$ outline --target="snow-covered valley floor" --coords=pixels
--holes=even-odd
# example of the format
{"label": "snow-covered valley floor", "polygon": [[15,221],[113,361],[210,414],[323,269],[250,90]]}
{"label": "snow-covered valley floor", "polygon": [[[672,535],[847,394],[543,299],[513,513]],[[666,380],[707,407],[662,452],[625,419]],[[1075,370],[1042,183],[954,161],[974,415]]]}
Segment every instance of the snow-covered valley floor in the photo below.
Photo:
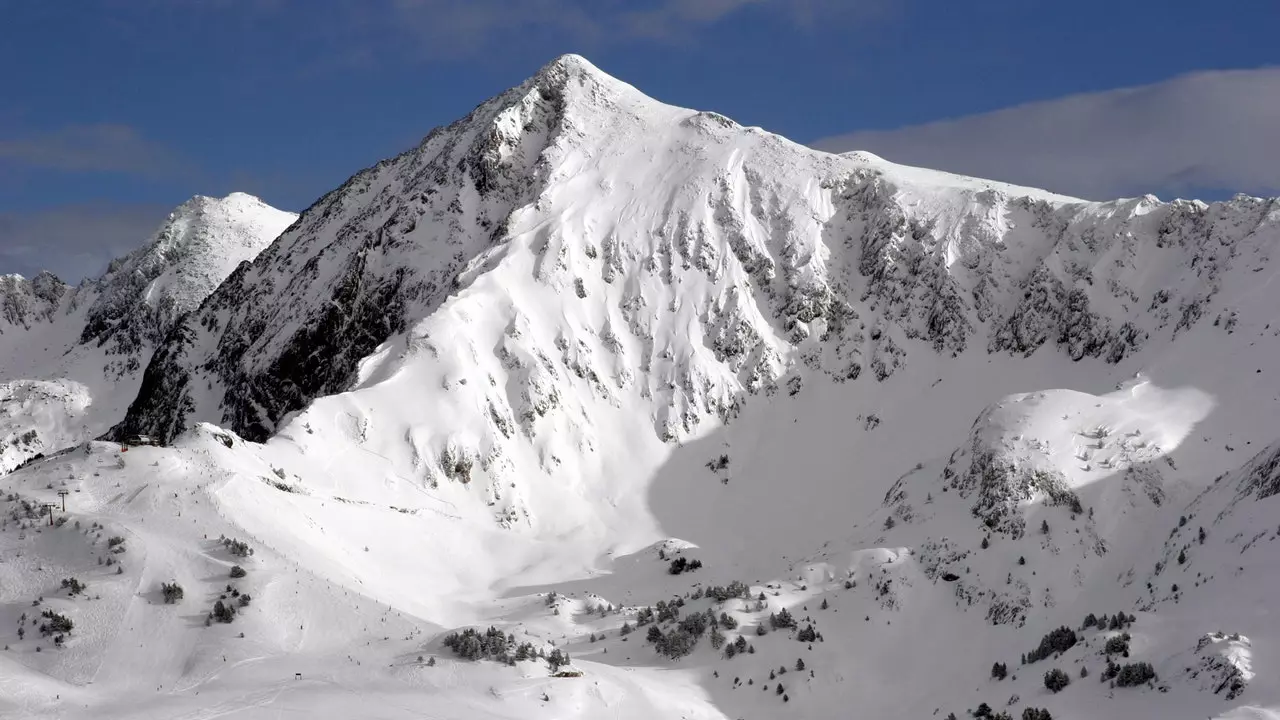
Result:
{"label": "snow-covered valley floor", "polygon": [[[1205,488],[1204,474],[1263,444],[1277,416],[1275,398],[1236,399],[1229,413],[1220,404],[1229,387],[1178,387],[1176,362],[1134,380],[1047,354],[1042,361],[974,356],[930,367],[922,363],[901,375],[891,403],[855,384],[779,397],[749,408],[729,426],[669,449],[658,467],[640,468],[591,497],[569,487],[559,531],[548,535],[498,527],[453,487],[429,488],[396,476],[395,461],[321,422],[348,423],[338,398],[323,400],[263,446],[204,424],[169,449],[96,442],[35,463],[0,480],[8,513],[0,539],[1,712],[12,717],[263,718],[284,717],[597,718],[921,717],[973,709],[1043,707],[1064,718],[1275,717],[1280,685],[1266,680],[1280,636],[1268,605],[1278,589],[1274,548],[1236,562],[1210,541],[1191,565],[1214,571],[1202,584],[1183,570],[1183,596],[1147,607],[1143,584],[1166,539],[1151,529],[1176,528],[1188,502]],[[1061,466],[1090,514],[1090,528],[1115,548],[1102,558],[1089,554],[1063,508],[1030,509],[1029,523],[1049,522],[1055,530],[978,545],[983,535],[939,480],[949,448],[965,447],[969,433],[1029,460]],[[1161,680],[1152,687],[1116,689],[1096,680],[1107,664],[1100,647],[1113,633],[1082,632],[1082,642],[1057,661],[1017,662],[1053,626],[1076,626],[1091,613],[1134,613],[1132,655],[1155,664]],[[682,596],[681,618],[709,608],[732,619],[721,631],[728,646],[741,636],[750,650],[728,659],[704,637],[690,654],[674,661],[656,652],[643,627],[620,636],[623,623],[636,627],[639,609]],[[553,677],[546,661],[463,661],[441,643],[451,630],[492,626],[545,650],[563,649],[580,677]],[[994,626],[936,570],[939,539],[973,554],[949,565],[995,595],[1017,580],[1034,600],[1023,622]],[[1248,671],[1250,715],[1187,672],[1213,660],[1195,652],[1199,637],[1215,631],[1246,637],[1247,644],[1226,642]],[[886,492],[904,475],[932,498],[888,530]],[[1165,467],[1159,506],[1126,485],[1124,467],[1149,462]],[[72,619],[74,628],[59,646],[38,630],[46,609]],[[56,511],[57,527],[21,511],[23,504],[57,503],[64,488],[68,512]],[[1057,695],[1042,686],[1049,665],[1065,667],[1075,682]],[[735,580],[750,586],[745,599],[692,598]],[[239,609],[232,623],[205,622],[219,599]],[[669,560],[682,556],[702,560],[697,571],[670,575]],[[800,627],[772,630],[768,617],[787,607]],[[1085,472],[1084,452],[1109,456],[1112,468]],[[1106,428],[1114,454],[1094,449],[1096,429]],[[163,583],[182,585],[182,601],[165,604]],[[245,541],[253,555],[237,557],[223,537]],[[794,638],[811,623],[822,640],[800,643]],[[995,662],[1008,664],[1010,679],[989,677]],[[60,582],[71,577],[86,585],[74,597]],[[1051,379],[1073,389],[1035,392]],[[990,404],[1017,389],[1033,395]],[[601,451],[625,455],[627,443]],[[25,638],[14,634],[25,614]],[[1127,571],[1143,582],[1120,582]]]}

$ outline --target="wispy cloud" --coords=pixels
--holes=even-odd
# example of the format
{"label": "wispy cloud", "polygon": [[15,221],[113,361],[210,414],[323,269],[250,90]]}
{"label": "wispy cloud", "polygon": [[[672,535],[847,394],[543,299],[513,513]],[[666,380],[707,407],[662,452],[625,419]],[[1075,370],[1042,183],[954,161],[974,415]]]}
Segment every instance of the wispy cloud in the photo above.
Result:
{"label": "wispy cloud", "polygon": [[768,13],[794,29],[810,28],[818,18],[863,16],[896,0],[389,0],[394,11],[390,17],[401,37],[421,44],[417,47],[429,54],[466,55],[491,51],[495,46],[520,44],[534,37],[597,47],[619,43],[650,42],[685,42],[695,37],[698,32],[750,11]]}
{"label": "wispy cloud", "polygon": [[114,172],[147,176],[170,176],[185,171],[184,163],[176,154],[161,144],[146,138],[131,126],[114,124],[68,125],[56,130],[0,138],[0,165],[71,172]]}
{"label": "wispy cloud", "polygon": [[104,271],[109,261],[142,246],[166,218],[169,209],[151,205],[110,206],[100,205],[71,205],[30,212],[0,213],[0,273],[15,273],[31,277],[43,270],[48,270],[67,282],[73,283]]}
{"label": "wispy cloud", "polygon": [[251,14],[256,22],[289,20],[291,32],[304,34],[325,45],[325,52],[363,61],[392,52],[403,55],[462,57],[483,55],[497,50],[553,42],[602,47],[615,43],[684,41],[704,29],[748,11],[769,12],[795,28],[811,26],[815,18],[847,14],[849,10],[876,7],[906,0],[360,0],[273,0],[265,3],[246,0],[129,0],[114,0],[124,15],[136,14],[140,5],[184,14],[216,12],[236,18]]}
{"label": "wispy cloud", "polygon": [[1280,67],[1254,70],[1202,72],[1143,87],[1074,96],[945,121],[887,131],[858,132],[814,141],[814,147],[839,152],[864,149],[893,161],[1038,187],[1094,200],[1154,193],[1160,195],[1243,192],[1262,195],[1280,195]]}
{"label": "wispy cloud", "polygon": [[756,10],[769,13],[796,28],[810,28],[820,19],[865,17],[879,12],[893,0],[662,0],[638,11],[632,7],[620,14],[617,30],[621,35],[662,41],[689,37],[695,30],[716,24],[742,12]]}

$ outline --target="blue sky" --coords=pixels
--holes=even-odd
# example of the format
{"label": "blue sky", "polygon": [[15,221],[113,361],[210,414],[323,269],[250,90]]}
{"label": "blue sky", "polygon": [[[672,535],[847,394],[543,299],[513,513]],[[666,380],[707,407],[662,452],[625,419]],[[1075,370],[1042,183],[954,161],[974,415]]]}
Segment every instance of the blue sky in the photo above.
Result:
{"label": "blue sky", "polygon": [[[969,4],[929,0],[210,0],[0,0],[0,264],[0,271],[32,272],[37,263],[56,265],[53,248],[74,246],[80,265],[54,269],[74,280],[119,251],[138,245],[164,212],[196,193],[252,192],[279,207],[298,211],[357,170],[413,144],[436,125],[450,122],[563,52],[580,52],[606,71],[665,102],[715,111],[803,142],[875,141],[865,147],[896,160],[923,146],[910,131],[917,126],[1070,95],[1157,83],[1193,71],[1259,68],[1280,63],[1280,3],[1256,1],[1226,9],[1209,2],[988,0]],[[944,148],[904,160],[968,171],[955,149],[972,145],[971,135],[950,133]],[[1255,190],[1256,177],[1237,181],[1230,168],[1213,176],[1211,191]],[[990,170],[1019,179],[1018,151]],[[1119,187],[1145,190],[1141,175]],[[1211,94],[1229,116],[1234,102]],[[1166,190],[1159,177],[1150,180],[1152,191]],[[1272,107],[1253,108],[1268,120]],[[1109,132],[1104,117],[1095,132]]]}

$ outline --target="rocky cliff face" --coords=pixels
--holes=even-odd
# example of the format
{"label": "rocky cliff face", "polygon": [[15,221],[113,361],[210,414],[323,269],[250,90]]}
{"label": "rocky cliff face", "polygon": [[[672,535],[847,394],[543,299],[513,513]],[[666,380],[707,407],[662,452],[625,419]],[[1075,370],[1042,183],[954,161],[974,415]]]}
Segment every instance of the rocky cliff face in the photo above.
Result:
{"label": "rocky cliff face", "polygon": [[8,334],[28,330],[34,325],[54,321],[72,289],[51,273],[44,272],[30,280],[18,275],[0,276],[0,309],[3,322],[0,326],[0,333]]}

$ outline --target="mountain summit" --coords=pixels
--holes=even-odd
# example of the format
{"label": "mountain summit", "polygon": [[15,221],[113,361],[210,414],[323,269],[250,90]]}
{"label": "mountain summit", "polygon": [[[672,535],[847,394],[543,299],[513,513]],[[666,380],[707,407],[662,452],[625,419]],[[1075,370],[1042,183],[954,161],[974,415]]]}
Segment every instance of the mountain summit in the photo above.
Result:
{"label": "mountain summit", "polygon": [[[1093,356],[1115,364],[1149,344],[1161,346],[1209,312],[1227,278],[1265,260],[1279,215],[1275,202],[1241,197],[1227,203],[1159,202],[1153,198],[1090,204],[1050,193],[895,165],[866,154],[828,155],[720,116],[663,105],[569,54],[452,125],[433,131],[418,147],[360,173],[305,211],[298,222],[244,272],[234,274],[161,350],[122,429],[171,437],[194,420],[208,420],[260,441],[314,398],[352,388],[362,360],[418,324],[450,302],[465,302],[475,283],[497,282],[502,325],[520,326],[524,292],[551,293],[566,317],[530,353],[579,356],[580,371],[611,392],[635,385],[652,399],[658,436],[672,440],[690,434],[704,417],[728,419],[745,397],[775,385],[788,367],[803,364],[838,380],[855,380],[865,371],[881,382],[904,363],[917,339],[947,357],[973,350],[1027,355],[1048,344],[1075,360]],[[525,418],[547,391],[534,371],[495,401],[500,415]],[[468,337],[478,347],[496,347],[497,339]]]}

